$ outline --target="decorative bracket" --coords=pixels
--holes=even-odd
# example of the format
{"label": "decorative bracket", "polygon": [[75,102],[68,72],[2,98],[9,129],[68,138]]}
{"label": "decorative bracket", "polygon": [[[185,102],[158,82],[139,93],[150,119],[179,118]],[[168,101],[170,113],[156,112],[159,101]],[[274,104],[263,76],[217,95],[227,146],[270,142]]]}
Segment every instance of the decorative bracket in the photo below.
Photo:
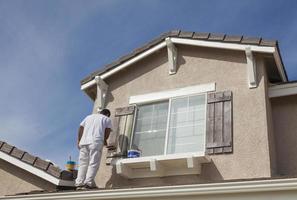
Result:
{"label": "decorative bracket", "polygon": [[255,60],[253,54],[251,50],[251,47],[247,47],[245,50],[247,62],[247,68],[248,80],[249,88],[255,88],[257,87],[256,72],[256,67]]}
{"label": "decorative bracket", "polygon": [[166,38],[165,41],[166,41],[168,56],[169,70],[169,74],[171,75],[176,73],[177,71],[177,49],[173,43],[170,38]]}
{"label": "decorative bracket", "polygon": [[94,103],[93,113],[95,113],[101,110],[105,107],[105,103],[108,87],[108,86],[105,82],[100,76],[96,76],[95,79],[97,88],[97,92],[96,99]]}

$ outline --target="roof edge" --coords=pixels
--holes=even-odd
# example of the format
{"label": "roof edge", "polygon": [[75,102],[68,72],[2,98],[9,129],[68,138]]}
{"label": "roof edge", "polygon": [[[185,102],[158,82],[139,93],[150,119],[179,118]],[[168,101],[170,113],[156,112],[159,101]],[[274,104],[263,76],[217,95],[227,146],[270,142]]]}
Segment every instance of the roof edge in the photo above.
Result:
{"label": "roof edge", "polygon": [[[121,57],[113,62],[107,65],[106,64],[102,70],[102,68],[92,73],[83,79],[81,81],[81,85],[85,84],[93,79],[96,75],[100,75],[116,67],[134,57],[140,54],[156,45],[160,43],[167,37],[173,37],[189,39],[207,41],[238,44],[253,45],[267,47],[276,47],[279,53],[278,40],[269,40],[261,38],[255,37],[248,37],[241,35],[241,36],[221,34],[212,33],[194,32],[190,32],[178,30],[172,30],[174,31],[167,32],[162,34],[158,37],[145,44],[139,48],[137,48],[130,53],[126,55]],[[287,74],[285,70],[284,71],[287,80]],[[282,62],[281,56],[280,58],[281,62]]]}
{"label": "roof edge", "polygon": [[0,152],[0,159],[1,159],[24,170],[29,172],[36,176],[45,180],[57,186],[74,186],[74,182],[72,181],[70,181],[62,180],[44,171],[26,163],[5,153],[1,151]]}
{"label": "roof edge", "polygon": [[8,196],[0,199],[29,199],[33,200],[46,199],[52,198],[51,199],[87,199],[91,198],[94,199],[121,199],[136,198],[138,199],[150,197],[170,197],[173,199],[179,199],[183,196],[196,195],[196,196],[205,195],[232,194],[236,194],[247,195],[251,198],[250,194],[257,194],[260,192],[274,192],[270,195],[275,195],[276,192],[289,191],[293,190],[297,192],[297,178],[288,178],[286,179],[279,179],[257,180],[250,180],[234,182],[213,183],[172,186],[153,187],[139,188],[123,189],[101,190],[97,190],[78,192],[63,192],[55,193],[39,194],[16,196]]}

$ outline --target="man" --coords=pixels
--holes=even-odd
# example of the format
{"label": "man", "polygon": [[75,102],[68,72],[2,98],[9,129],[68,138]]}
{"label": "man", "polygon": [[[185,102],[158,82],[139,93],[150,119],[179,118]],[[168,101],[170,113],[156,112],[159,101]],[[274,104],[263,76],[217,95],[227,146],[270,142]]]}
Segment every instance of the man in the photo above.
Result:
{"label": "man", "polygon": [[107,140],[110,134],[112,126],[111,127],[110,112],[108,109],[103,109],[100,113],[92,114],[88,116],[81,122],[78,134],[79,161],[78,173],[75,185],[76,185],[78,190],[83,189],[88,189],[97,188],[94,179],[97,173],[100,164],[101,156],[103,145],[107,145]]}

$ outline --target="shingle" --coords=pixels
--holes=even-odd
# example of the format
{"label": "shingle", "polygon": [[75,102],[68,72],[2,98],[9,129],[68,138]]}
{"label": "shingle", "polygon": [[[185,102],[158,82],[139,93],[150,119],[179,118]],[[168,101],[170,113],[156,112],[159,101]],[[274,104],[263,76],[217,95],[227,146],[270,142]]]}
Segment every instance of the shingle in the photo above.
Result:
{"label": "shingle", "polygon": [[195,32],[189,32],[181,31],[179,35],[179,37],[184,38],[192,38],[192,37],[194,33]]}
{"label": "shingle", "polygon": [[168,36],[178,36],[180,32],[180,30],[173,30],[172,32],[171,30]]}
{"label": "shingle", "polygon": [[0,142],[0,150],[2,146],[5,142],[1,141]]}
{"label": "shingle", "polygon": [[122,63],[133,57],[134,57],[135,54],[134,53],[130,53],[130,54],[125,55],[121,57],[118,59],[120,63]]}
{"label": "shingle", "polygon": [[6,153],[9,154],[10,154],[14,147],[15,146],[12,146],[6,143],[4,143],[1,148],[1,151]]}
{"label": "shingle", "polygon": [[162,34],[158,37],[154,39],[140,47],[133,50],[133,52],[122,57],[115,61],[92,73],[81,81],[81,85],[82,85],[92,80],[97,75],[107,72],[112,69],[116,67],[120,64],[128,59],[132,58],[146,50],[156,45],[162,41],[167,37],[172,37],[189,38],[201,40],[205,40],[214,41],[234,43],[245,44],[249,44],[265,46],[276,46],[274,41],[272,41],[264,40],[262,43],[261,38],[244,37],[240,36],[231,36],[223,34],[218,34],[198,32],[189,32],[177,30],[172,30],[174,31],[167,32]]}
{"label": "shingle", "polygon": [[165,39],[164,38],[171,36],[171,32],[166,32],[162,34],[158,37]]}
{"label": "shingle", "polygon": [[242,36],[238,36],[226,35],[224,40],[225,42],[240,43],[242,38]]}
{"label": "shingle", "polygon": [[139,54],[146,50],[147,48],[147,46],[142,46],[142,47],[134,49],[133,52],[135,55]]}
{"label": "shingle", "polygon": [[158,37],[154,39],[145,45],[146,46],[149,48],[156,45],[162,41],[164,39],[160,37]]}
{"label": "shingle", "polygon": [[22,158],[25,153],[25,152],[15,147],[15,149],[14,147],[11,153],[12,156],[17,158],[20,159]]}
{"label": "shingle", "polygon": [[52,164],[50,164],[47,170],[48,173],[58,178],[59,178],[61,174],[61,170],[57,167]]}
{"label": "shingle", "polygon": [[208,39],[208,38],[210,34],[211,33],[203,33],[195,32],[193,36],[194,39],[204,39],[204,40]]}
{"label": "shingle", "polygon": [[253,37],[243,37],[242,41],[240,42],[243,44],[250,44],[259,45],[259,44],[261,40],[261,38]]}
{"label": "shingle", "polygon": [[36,157],[28,153],[25,153],[22,158],[22,162],[23,161],[29,164],[33,165],[36,159]]}
{"label": "shingle", "polygon": [[43,170],[47,170],[48,166],[49,168],[50,162],[48,162],[39,158],[37,158],[34,164],[34,166],[38,168]]}
{"label": "shingle", "polygon": [[276,40],[272,40],[262,39],[260,43],[260,46],[276,46],[277,45],[277,41]]}
{"label": "shingle", "polygon": [[215,41],[223,41],[225,36],[224,34],[210,34],[209,38],[208,39],[208,40]]}

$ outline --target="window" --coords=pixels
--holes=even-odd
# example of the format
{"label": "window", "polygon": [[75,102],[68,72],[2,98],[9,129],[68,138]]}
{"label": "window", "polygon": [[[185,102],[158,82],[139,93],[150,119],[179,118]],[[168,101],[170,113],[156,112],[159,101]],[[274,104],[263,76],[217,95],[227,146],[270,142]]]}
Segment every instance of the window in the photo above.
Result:
{"label": "window", "polygon": [[138,106],[138,109],[135,122],[134,135],[133,135],[131,148],[140,150],[142,156],[147,156],[172,154],[194,152],[204,152],[205,146],[205,136],[206,114],[206,94],[201,94],[199,95],[172,98],[166,101],[143,105]]}

